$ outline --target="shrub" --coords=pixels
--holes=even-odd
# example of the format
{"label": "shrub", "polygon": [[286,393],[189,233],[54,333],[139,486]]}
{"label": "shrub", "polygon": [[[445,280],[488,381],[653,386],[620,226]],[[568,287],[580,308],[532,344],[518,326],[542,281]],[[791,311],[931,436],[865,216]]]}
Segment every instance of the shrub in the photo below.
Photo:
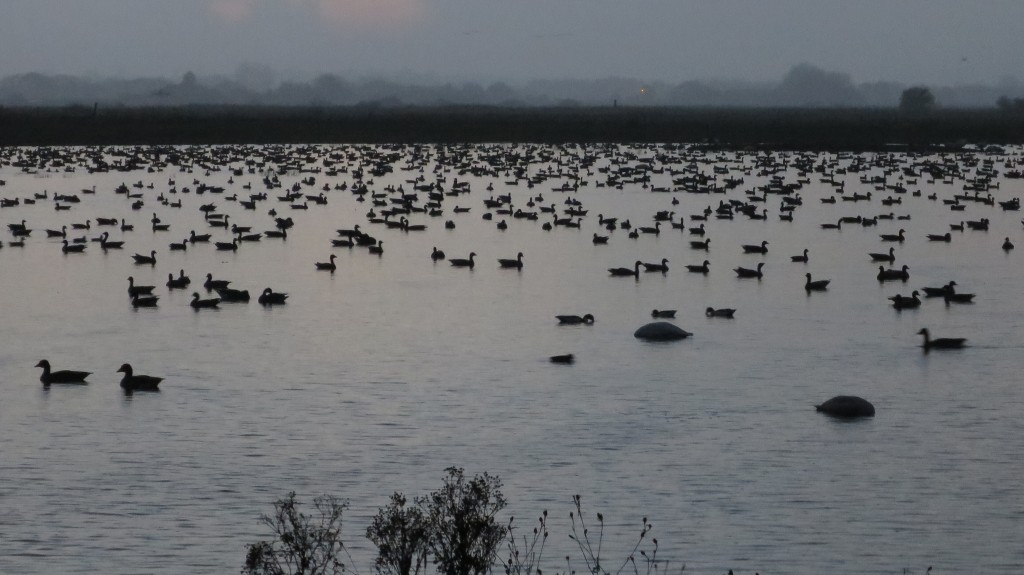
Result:
{"label": "shrub", "polygon": [[339,557],[342,552],[348,553],[342,541],[342,515],[347,504],[327,494],[314,499],[314,505],[320,517],[312,517],[299,512],[295,492],[290,492],[287,498],[275,501],[273,515],[261,515],[260,520],[271,529],[276,536],[275,540],[259,542],[249,545],[242,573],[246,575],[335,575],[345,572],[345,567]]}

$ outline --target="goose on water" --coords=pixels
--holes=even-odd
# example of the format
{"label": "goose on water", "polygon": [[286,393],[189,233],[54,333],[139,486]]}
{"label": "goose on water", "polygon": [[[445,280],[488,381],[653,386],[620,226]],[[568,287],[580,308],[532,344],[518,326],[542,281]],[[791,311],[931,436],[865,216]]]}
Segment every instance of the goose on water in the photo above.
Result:
{"label": "goose on water", "polygon": [[890,246],[888,254],[882,253],[868,253],[872,261],[887,261],[891,263],[895,262],[894,248]]}
{"label": "goose on water", "polygon": [[35,367],[41,367],[43,371],[40,377],[40,381],[45,385],[56,383],[85,383],[86,378],[91,372],[68,370],[51,371],[50,363],[45,359],[38,361]]}
{"label": "goose on water", "polygon": [[639,278],[639,270],[642,264],[642,261],[637,260],[634,265],[633,269],[622,267],[607,269],[610,275],[618,277],[633,276]]}
{"label": "goose on water", "polygon": [[707,317],[711,317],[726,318],[730,319],[734,317],[735,309],[729,308],[719,308],[707,307],[705,313]]}
{"label": "goose on water", "polygon": [[328,262],[315,262],[315,269],[323,271],[327,271],[334,272],[337,267],[335,261],[337,255],[331,254]]}
{"label": "goose on water", "polygon": [[893,303],[893,307],[898,310],[916,308],[920,306],[921,302],[918,291],[915,289],[909,297],[898,294],[889,298]]}
{"label": "goose on water", "polygon": [[217,307],[221,300],[218,298],[200,299],[198,292],[194,292],[192,299],[189,305],[195,309],[208,309]]}
{"label": "goose on water", "polygon": [[676,310],[663,310],[653,309],[652,312],[652,318],[661,318],[668,319],[675,318]]}
{"label": "goose on water", "polygon": [[190,233],[189,241],[194,244],[197,243],[206,243],[210,241],[212,235],[208,234],[197,235],[193,229]]}
{"label": "goose on water", "polygon": [[267,287],[258,298],[258,303],[265,306],[274,305],[280,305],[285,304],[289,294],[277,292],[273,292],[272,288]]}
{"label": "goose on water", "polygon": [[964,347],[967,338],[941,338],[931,339],[929,329],[923,328],[917,333],[924,336],[924,341],[922,346],[925,351],[932,349],[956,349]]}
{"label": "goose on water", "polygon": [[186,289],[190,282],[190,280],[188,277],[183,277],[175,278],[172,274],[168,274],[169,279],[165,285],[170,289]]}
{"label": "goose on water", "polygon": [[147,295],[151,293],[155,286],[135,285],[133,276],[130,276],[127,278],[129,283],[128,292],[129,296],[142,295]]}
{"label": "goose on water", "polygon": [[703,241],[691,241],[690,244],[691,249],[703,250],[704,251],[709,251],[710,242],[710,238]]}
{"label": "goose on water", "polygon": [[883,266],[879,266],[879,272],[876,276],[879,282],[899,280],[905,282],[909,280],[909,266],[903,265],[901,269],[887,269]]}
{"label": "goose on water", "polygon": [[642,263],[643,267],[644,267],[646,272],[658,272],[665,273],[669,270],[668,265],[669,261],[667,258],[663,258],[660,264],[658,263]]}
{"label": "goose on water", "polygon": [[86,247],[84,244],[70,244],[66,239],[62,241],[63,246],[61,251],[66,254],[71,253],[83,253]]}
{"label": "goose on water", "polygon": [[132,256],[135,264],[140,265],[148,265],[155,266],[156,260],[156,253],[154,249],[149,256],[143,255],[137,253]]}
{"label": "goose on water", "polygon": [[880,237],[882,241],[891,242],[898,242],[902,243],[905,239],[905,230],[901,228],[897,234],[881,234]]}
{"label": "goose on water", "polygon": [[134,374],[132,366],[126,362],[116,371],[124,374],[119,385],[126,391],[158,391],[158,386],[163,380],[163,378],[146,375],[138,375]]}
{"label": "goose on water", "polygon": [[805,290],[809,292],[812,291],[826,291],[831,280],[812,280],[812,276],[811,273],[806,273]]}
{"label": "goose on water", "polygon": [[709,261],[705,259],[702,264],[698,265],[689,264],[685,266],[688,272],[705,274],[705,275],[709,273]]}
{"label": "goose on water", "polygon": [[743,278],[756,278],[761,279],[763,275],[762,269],[764,265],[764,261],[758,264],[756,270],[754,270],[747,268],[741,267],[733,268],[738,277]]}
{"label": "goose on water", "polygon": [[1014,249],[1014,244],[1010,241],[1008,237],[1006,237],[1002,245],[1002,249],[1007,252]]}
{"label": "goose on water", "polygon": [[808,263],[809,259],[808,258],[808,253],[809,253],[808,249],[803,249],[803,255],[791,256],[791,261],[794,262],[804,263]]}
{"label": "goose on water", "polygon": [[156,307],[159,297],[154,295],[144,295],[136,294],[131,297],[131,303],[133,308],[146,307]]}
{"label": "goose on water", "polygon": [[449,260],[450,265],[454,267],[467,267],[471,269],[475,267],[475,263],[474,259],[476,255],[475,252],[470,252],[468,259],[460,258],[454,258]]}
{"label": "goose on water", "polygon": [[105,250],[112,249],[122,249],[124,242],[122,241],[109,241],[109,232],[104,231],[99,237],[101,249]]}
{"label": "goose on water", "polygon": [[251,299],[248,290],[240,290],[228,287],[224,287],[215,290],[220,298],[221,301],[230,303],[233,302],[247,302]]}
{"label": "goose on water", "polygon": [[762,241],[760,245],[743,245],[742,248],[744,253],[753,253],[766,254],[768,250],[767,249],[768,241]]}
{"label": "goose on water", "polygon": [[227,287],[231,282],[228,280],[214,280],[211,272],[206,274],[206,280],[204,283],[204,288],[208,291],[212,291],[218,289]]}
{"label": "goose on water", "polygon": [[932,241],[945,242],[947,243],[951,242],[951,235],[948,231],[944,234],[926,234],[928,241]]}
{"label": "goose on water", "polygon": [[523,260],[523,252],[518,252],[516,259],[498,259],[499,266],[502,268],[509,268],[522,269],[523,265],[522,258]]}
{"label": "goose on water", "polygon": [[582,316],[574,315],[556,315],[556,318],[561,325],[577,325],[584,324],[589,325],[594,323],[594,316],[588,313]]}

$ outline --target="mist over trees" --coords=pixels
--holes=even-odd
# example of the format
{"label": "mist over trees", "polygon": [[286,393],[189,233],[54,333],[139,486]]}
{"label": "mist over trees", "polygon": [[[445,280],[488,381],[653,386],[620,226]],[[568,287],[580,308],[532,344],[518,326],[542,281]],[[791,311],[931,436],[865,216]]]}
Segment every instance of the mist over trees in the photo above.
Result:
{"label": "mist over trees", "polygon": [[[754,82],[719,80],[688,80],[675,84],[627,78],[537,80],[518,84],[462,82],[433,83],[376,78],[349,78],[327,73],[307,81],[283,80],[268,65],[242,64],[232,76],[198,77],[190,72],[177,79],[155,78],[101,79],[64,75],[22,74],[0,78],[0,105],[5,106],[122,106],[127,107],[209,105],[311,106],[348,106],[359,105],[379,107],[468,105],[523,107],[552,106],[627,106],[872,108],[896,108],[908,86],[897,82],[856,82],[846,73],[825,70],[804,62],[791,68],[778,82]],[[987,108],[1024,99],[1024,85],[1010,77],[994,85],[927,86],[937,105],[946,108]]]}

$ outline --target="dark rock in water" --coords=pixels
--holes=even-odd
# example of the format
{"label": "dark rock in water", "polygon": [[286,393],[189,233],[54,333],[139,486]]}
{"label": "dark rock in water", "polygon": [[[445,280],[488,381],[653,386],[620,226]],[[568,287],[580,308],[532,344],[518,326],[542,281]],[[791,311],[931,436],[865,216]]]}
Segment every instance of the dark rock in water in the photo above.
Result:
{"label": "dark rock in water", "polygon": [[574,363],[575,359],[573,354],[567,354],[563,355],[559,355],[551,356],[549,360],[553,363],[564,364],[570,364]]}
{"label": "dark rock in water", "polygon": [[816,410],[835,417],[851,418],[862,417],[873,417],[875,414],[875,408],[871,403],[861,397],[853,396],[836,396],[819,405],[816,406]]}
{"label": "dark rock in water", "polygon": [[668,322],[654,322],[645,325],[635,331],[634,337],[649,341],[671,341],[684,339],[692,334]]}

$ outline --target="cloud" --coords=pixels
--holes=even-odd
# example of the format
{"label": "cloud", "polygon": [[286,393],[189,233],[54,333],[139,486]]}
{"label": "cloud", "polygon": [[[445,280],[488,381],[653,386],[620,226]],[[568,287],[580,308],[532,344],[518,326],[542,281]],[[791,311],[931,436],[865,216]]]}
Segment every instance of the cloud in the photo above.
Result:
{"label": "cloud", "polygon": [[319,17],[332,24],[339,25],[403,26],[420,18],[423,13],[423,0],[261,0],[209,0],[209,8],[213,13],[230,22],[244,21],[258,4],[269,2],[277,2],[296,10],[312,11]]}

